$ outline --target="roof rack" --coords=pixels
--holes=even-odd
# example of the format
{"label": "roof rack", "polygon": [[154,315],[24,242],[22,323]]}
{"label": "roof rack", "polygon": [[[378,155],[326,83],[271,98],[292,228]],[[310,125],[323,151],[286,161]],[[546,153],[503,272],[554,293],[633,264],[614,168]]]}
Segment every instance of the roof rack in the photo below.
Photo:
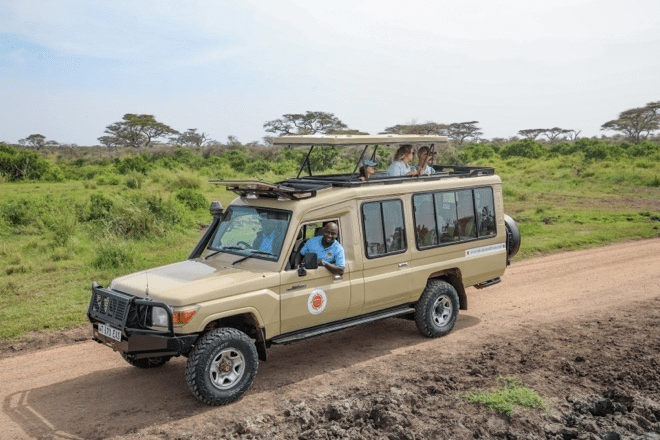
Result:
{"label": "roof rack", "polygon": [[242,197],[269,197],[288,200],[300,200],[315,197],[318,191],[333,186],[324,182],[304,182],[298,183],[294,186],[286,185],[282,185],[288,181],[272,184],[261,181],[236,181],[212,180],[208,183],[227,185],[227,190],[232,191]]}
{"label": "roof rack", "polygon": [[384,185],[439,180],[450,178],[470,178],[494,175],[494,168],[490,167],[458,166],[446,165],[432,165],[437,173],[415,177],[405,176],[388,176],[383,172],[379,172],[373,175],[366,181],[360,181],[356,174],[339,174],[307,176],[291,178],[273,184],[261,181],[240,180],[235,181],[221,180],[211,180],[210,183],[226,185],[228,190],[234,192],[240,196],[249,198],[264,197],[277,198],[283,200],[301,200],[316,197],[319,191],[335,187],[339,188],[358,187],[369,185]]}

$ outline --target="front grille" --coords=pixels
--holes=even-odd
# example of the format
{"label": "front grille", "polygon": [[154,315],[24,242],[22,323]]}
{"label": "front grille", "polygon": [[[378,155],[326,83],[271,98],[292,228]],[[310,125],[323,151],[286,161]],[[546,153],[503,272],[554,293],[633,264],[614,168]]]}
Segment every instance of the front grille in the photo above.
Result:
{"label": "front grille", "polygon": [[119,328],[124,328],[126,321],[132,296],[100,287],[94,287],[88,310],[88,314],[92,319],[96,319]]}

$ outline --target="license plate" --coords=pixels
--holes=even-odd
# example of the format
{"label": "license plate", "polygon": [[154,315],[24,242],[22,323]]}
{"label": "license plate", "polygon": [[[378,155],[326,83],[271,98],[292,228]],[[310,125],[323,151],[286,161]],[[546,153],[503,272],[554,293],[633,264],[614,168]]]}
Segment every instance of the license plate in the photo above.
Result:
{"label": "license plate", "polygon": [[103,324],[99,324],[98,329],[99,333],[110,338],[115,340],[121,342],[121,338],[122,334],[120,330],[111,327]]}

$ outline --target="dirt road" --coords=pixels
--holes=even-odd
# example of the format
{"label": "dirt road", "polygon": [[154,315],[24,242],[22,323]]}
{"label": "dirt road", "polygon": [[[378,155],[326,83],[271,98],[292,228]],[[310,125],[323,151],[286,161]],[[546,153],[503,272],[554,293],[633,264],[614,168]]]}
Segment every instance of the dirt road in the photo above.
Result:
{"label": "dirt road", "polygon": [[[516,262],[508,268],[501,284],[482,290],[468,289],[469,310],[461,312],[456,328],[449,336],[431,341],[420,336],[412,321],[394,319],[285,346],[273,346],[250,391],[234,405],[214,408],[198,403],[188,391],[184,377],[185,359],[175,359],[159,370],[143,371],[130,366],[118,355],[92,341],[84,341],[0,359],[0,438],[170,438],[511,438],[660,438],[660,421],[660,238]],[[498,375],[514,375],[546,397],[550,412],[522,412],[510,418],[451,397],[460,392],[493,386]]]}

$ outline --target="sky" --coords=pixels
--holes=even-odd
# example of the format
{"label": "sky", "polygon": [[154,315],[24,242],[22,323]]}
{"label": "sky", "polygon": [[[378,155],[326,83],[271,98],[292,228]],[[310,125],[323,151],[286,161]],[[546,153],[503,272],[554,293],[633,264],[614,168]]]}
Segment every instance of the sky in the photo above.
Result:
{"label": "sky", "polygon": [[431,121],[441,123],[478,121],[485,138],[512,137],[521,129],[557,127],[582,131],[581,137],[601,136],[600,126],[625,110],[660,100],[660,0],[596,1],[572,0],[411,0],[407,2],[386,0],[260,0],[139,0],[0,0],[0,141],[14,143],[34,133],[63,144],[95,145],[107,126],[122,119],[125,113],[149,114],[180,132],[194,128],[223,143],[231,134],[244,143],[263,140],[263,124],[289,113],[331,112],[351,128],[374,134],[396,124]]}

